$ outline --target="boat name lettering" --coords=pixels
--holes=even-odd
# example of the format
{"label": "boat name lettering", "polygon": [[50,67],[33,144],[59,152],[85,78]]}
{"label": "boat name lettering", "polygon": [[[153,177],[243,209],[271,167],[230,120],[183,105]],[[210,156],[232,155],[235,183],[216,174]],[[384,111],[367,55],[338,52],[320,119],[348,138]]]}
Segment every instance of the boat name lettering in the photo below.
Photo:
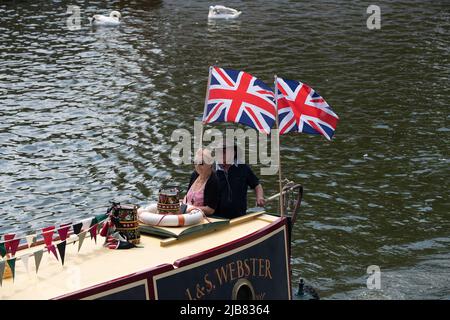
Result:
{"label": "boat name lettering", "polygon": [[[209,294],[215,290],[217,286],[221,286],[241,278],[253,278],[257,277],[272,280],[271,263],[270,259],[264,258],[251,258],[247,259],[233,261],[216,268],[212,272],[204,274],[202,283],[196,283],[193,288],[186,288],[185,291],[186,298],[190,300],[197,300],[202,299],[205,295]],[[260,293],[259,295],[262,300],[266,293]]]}

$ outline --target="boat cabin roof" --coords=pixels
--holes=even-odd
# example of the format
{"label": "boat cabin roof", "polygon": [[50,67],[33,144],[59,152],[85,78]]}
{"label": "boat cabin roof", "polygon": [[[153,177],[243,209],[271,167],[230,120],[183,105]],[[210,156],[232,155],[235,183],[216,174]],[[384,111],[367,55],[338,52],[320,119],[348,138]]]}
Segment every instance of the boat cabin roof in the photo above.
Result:
{"label": "boat cabin roof", "polygon": [[[73,292],[119,278],[163,264],[173,264],[176,260],[186,257],[217,247],[255,232],[280,219],[276,216],[269,215],[263,212],[250,214],[230,221],[230,223],[217,229],[210,230],[206,233],[193,234],[183,238],[169,238],[164,239],[151,235],[142,234],[140,243],[143,247],[124,250],[111,250],[103,246],[104,238],[98,236],[96,243],[87,235],[79,252],[78,247],[77,236],[72,235],[67,241],[64,266],[45,250],[37,275],[35,271],[34,259],[31,255],[28,263],[29,273],[21,261],[16,261],[15,279],[4,279],[3,284],[0,288],[0,299],[50,299],[69,294]],[[20,256],[28,252],[32,253],[39,249],[39,245],[16,252],[16,256]]]}

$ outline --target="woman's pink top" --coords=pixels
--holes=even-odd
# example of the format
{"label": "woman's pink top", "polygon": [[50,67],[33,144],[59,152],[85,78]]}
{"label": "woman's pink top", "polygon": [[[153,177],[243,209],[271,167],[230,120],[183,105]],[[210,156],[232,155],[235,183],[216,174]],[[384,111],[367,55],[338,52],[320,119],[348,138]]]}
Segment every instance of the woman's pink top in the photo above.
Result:
{"label": "woman's pink top", "polygon": [[193,190],[193,186],[190,188],[185,198],[185,203],[188,204],[199,207],[200,206],[204,206],[204,191],[206,183],[205,183],[200,190],[194,192]]}

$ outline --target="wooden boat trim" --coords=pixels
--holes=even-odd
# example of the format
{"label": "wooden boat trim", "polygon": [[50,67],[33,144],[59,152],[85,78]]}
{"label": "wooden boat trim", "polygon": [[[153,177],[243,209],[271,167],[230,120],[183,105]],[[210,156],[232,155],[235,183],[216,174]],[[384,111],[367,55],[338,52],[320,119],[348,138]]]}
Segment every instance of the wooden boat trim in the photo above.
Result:
{"label": "wooden boat trim", "polygon": [[[286,222],[287,222],[285,217],[280,217],[269,225],[263,228],[245,236],[224,244],[207,250],[193,255],[178,259],[174,262],[174,266],[177,268],[203,260],[203,259],[212,257],[216,255],[224,253],[242,246],[247,244],[257,239],[270,233],[274,230],[282,226],[286,227]],[[287,228],[285,233],[287,237]]]}
{"label": "wooden boat trim", "polygon": [[[245,215],[244,216],[233,219],[230,221],[230,225],[234,225],[238,224],[254,219],[254,218],[266,213],[265,211],[259,211],[261,212],[257,212]],[[272,222],[271,220],[270,222]]]}
{"label": "wooden boat trim", "polygon": [[[219,229],[226,228],[232,226],[249,221],[258,217],[265,213],[265,210],[264,211],[254,213],[241,217],[230,220],[229,224],[222,225],[218,225],[217,227],[209,229],[203,230],[203,231],[177,238],[178,237],[173,237],[166,239],[161,240],[160,245],[164,247],[178,243],[181,241],[193,239],[211,232],[215,231]],[[272,223],[274,220],[266,219],[263,221],[267,222]]]}
{"label": "wooden boat trim", "polygon": [[52,299],[53,300],[63,300],[86,299],[93,299],[122,290],[128,287],[132,287],[141,284],[145,284],[148,299],[154,299],[152,277],[158,274],[170,271],[174,269],[173,265],[169,264],[163,264],[136,273],[132,275],[128,275],[106,282],[100,283],[90,287],[79,290],[75,292],[59,296]]}

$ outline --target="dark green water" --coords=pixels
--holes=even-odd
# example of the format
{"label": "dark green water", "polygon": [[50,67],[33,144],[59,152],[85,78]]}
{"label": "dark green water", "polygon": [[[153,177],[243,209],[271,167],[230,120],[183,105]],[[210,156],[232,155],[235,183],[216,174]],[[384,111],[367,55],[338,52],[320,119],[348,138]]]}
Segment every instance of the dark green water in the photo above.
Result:
{"label": "dark green water", "polygon": [[[186,185],[192,168],[188,165],[175,166],[168,157],[174,144],[169,137],[177,127],[192,130],[193,122],[202,115],[208,66],[212,65],[245,70],[271,84],[274,74],[308,83],[322,95],[341,118],[332,143],[319,136],[287,135],[282,137],[283,174],[305,186],[304,204],[293,232],[293,282],[301,277],[318,289],[323,298],[356,299],[450,299],[449,151],[450,5],[448,1],[322,1],[230,1],[226,4],[243,11],[239,20],[207,23],[209,1],[2,1],[0,7],[0,235],[9,232],[26,233],[38,228],[104,212],[109,200],[143,202],[154,197],[160,185],[170,178]],[[123,22],[121,28],[92,30],[87,24],[87,17],[97,13],[108,14],[113,8],[122,12]],[[83,22],[81,30],[69,31],[66,25],[67,5],[80,5]],[[381,290],[367,290],[366,269],[370,264],[381,267]],[[381,30],[368,30],[366,9],[371,3],[381,7]],[[262,181],[267,196],[277,192],[277,176],[263,176]]]}

